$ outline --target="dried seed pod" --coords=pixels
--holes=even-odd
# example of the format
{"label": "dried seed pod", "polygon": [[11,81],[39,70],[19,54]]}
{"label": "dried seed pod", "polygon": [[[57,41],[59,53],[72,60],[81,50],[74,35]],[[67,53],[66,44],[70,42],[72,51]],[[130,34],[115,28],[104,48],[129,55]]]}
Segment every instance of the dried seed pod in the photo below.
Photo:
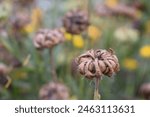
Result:
{"label": "dried seed pod", "polygon": [[26,12],[18,12],[15,14],[16,15],[12,17],[11,21],[13,29],[16,31],[20,30],[30,22],[30,17],[28,13]]}
{"label": "dried seed pod", "polygon": [[74,34],[79,34],[85,30],[86,30],[89,24],[89,20],[87,12],[77,9],[76,10],[72,10],[70,11],[64,16],[63,21],[63,25],[65,28],[67,32]]}
{"label": "dried seed pod", "polygon": [[145,99],[149,100],[150,98],[150,83],[145,83],[143,84],[142,84],[139,90],[139,94],[145,98]]}
{"label": "dried seed pod", "polygon": [[118,71],[119,71],[119,66],[118,59],[114,53],[112,49],[106,50],[99,49],[97,50],[90,50],[80,56],[76,59],[77,65],[78,63],[78,68],[79,72],[87,78],[90,79],[97,78],[101,78],[102,75],[105,75],[110,77],[115,73]]}
{"label": "dried seed pod", "polygon": [[123,4],[118,4],[114,7],[110,7],[105,4],[101,4],[96,7],[96,12],[97,10],[98,15],[103,16],[116,16],[120,15],[125,16],[132,19],[137,20],[138,20],[140,15],[138,9],[137,9],[134,7]]}
{"label": "dried seed pod", "polygon": [[51,48],[60,43],[65,41],[64,35],[61,31],[56,29],[54,30],[44,29],[40,29],[36,34],[34,39],[33,40],[34,46],[38,49]]}
{"label": "dried seed pod", "polygon": [[59,82],[49,82],[49,83],[44,85],[40,90],[39,95],[40,99],[47,100],[65,100],[69,99],[69,91],[67,87],[63,84]]}
{"label": "dried seed pod", "polygon": [[24,7],[32,4],[36,1],[34,0],[13,0],[14,4]]}
{"label": "dried seed pod", "polygon": [[108,16],[112,16],[113,14],[111,10],[104,4],[101,4],[96,7],[96,12],[97,10],[98,15],[107,17]]}

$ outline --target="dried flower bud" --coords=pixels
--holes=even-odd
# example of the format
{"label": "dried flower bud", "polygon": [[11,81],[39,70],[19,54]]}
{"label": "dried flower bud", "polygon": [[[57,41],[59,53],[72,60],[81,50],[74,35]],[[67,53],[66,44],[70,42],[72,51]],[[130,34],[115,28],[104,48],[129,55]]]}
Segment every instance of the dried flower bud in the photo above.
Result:
{"label": "dried flower bud", "polygon": [[25,6],[33,4],[35,1],[36,0],[13,0],[14,4],[19,5],[25,7]]}
{"label": "dried flower bud", "polygon": [[101,78],[102,75],[105,75],[110,77],[115,73],[118,71],[119,71],[119,65],[118,60],[112,49],[106,50],[99,49],[97,50],[90,50],[80,56],[76,59],[77,65],[78,63],[78,68],[79,72],[87,78],[90,79],[97,78]]}
{"label": "dried flower bud", "polygon": [[96,9],[97,13],[101,16],[112,16],[116,15],[114,16],[120,15],[128,17],[135,20],[139,19],[140,15],[140,12],[134,7],[123,4],[118,4],[114,7],[110,7],[104,4],[101,4],[97,6]]}
{"label": "dried flower bud", "polygon": [[63,21],[63,25],[65,28],[67,32],[74,34],[79,34],[85,30],[86,30],[89,24],[89,21],[88,14],[84,11],[78,9],[76,10],[72,10],[70,11],[64,16]]}
{"label": "dried flower bud", "polygon": [[19,12],[17,13],[16,14],[16,15],[12,17],[11,21],[13,28],[13,29],[18,30],[22,29],[22,28],[30,22],[30,18],[28,13],[27,15],[27,12]]}
{"label": "dried flower bud", "polygon": [[63,84],[59,82],[49,82],[49,83],[44,85],[40,90],[39,95],[40,99],[47,100],[67,100],[69,97],[69,91],[67,87]]}
{"label": "dried flower bud", "polygon": [[150,83],[146,83],[142,84],[139,90],[139,94],[145,98],[146,99],[150,99]]}
{"label": "dried flower bud", "polygon": [[65,41],[64,36],[64,34],[59,30],[55,29],[55,30],[42,29],[40,30],[36,33],[34,40],[33,38],[33,41],[34,45],[37,49],[50,48],[51,48],[56,45],[60,43]]}

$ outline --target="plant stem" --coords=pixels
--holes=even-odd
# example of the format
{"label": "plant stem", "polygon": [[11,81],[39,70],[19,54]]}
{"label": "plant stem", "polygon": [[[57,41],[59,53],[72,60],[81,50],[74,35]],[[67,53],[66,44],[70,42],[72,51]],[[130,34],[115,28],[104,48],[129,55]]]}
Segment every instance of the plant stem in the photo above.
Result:
{"label": "plant stem", "polygon": [[101,96],[100,96],[98,88],[99,86],[100,78],[96,78],[95,80],[95,84],[94,95],[94,100],[100,100]]}
{"label": "plant stem", "polygon": [[51,67],[50,71],[51,77],[53,81],[57,81],[57,76],[55,66],[53,55],[53,49],[49,49],[50,59],[50,63]]}

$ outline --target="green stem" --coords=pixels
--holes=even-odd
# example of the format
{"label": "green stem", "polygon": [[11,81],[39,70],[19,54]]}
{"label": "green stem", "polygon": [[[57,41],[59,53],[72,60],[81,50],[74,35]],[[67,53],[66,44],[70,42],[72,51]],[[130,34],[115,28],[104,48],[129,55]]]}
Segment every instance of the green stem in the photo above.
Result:
{"label": "green stem", "polygon": [[49,49],[50,59],[51,70],[50,71],[51,77],[53,81],[57,81],[57,77],[56,70],[54,62],[53,53],[53,49]]}
{"label": "green stem", "polygon": [[95,80],[95,84],[94,95],[94,100],[100,100],[101,96],[100,96],[98,88],[99,86],[100,78],[96,78]]}

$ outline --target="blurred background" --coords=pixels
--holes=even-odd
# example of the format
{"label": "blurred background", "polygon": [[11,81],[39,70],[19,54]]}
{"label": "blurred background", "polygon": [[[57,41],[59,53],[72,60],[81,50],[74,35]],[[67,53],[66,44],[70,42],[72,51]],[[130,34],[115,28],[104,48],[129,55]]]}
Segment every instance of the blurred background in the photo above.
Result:
{"label": "blurred background", "polygon": [[[74,99],[72,100],[81,99],[93,99],[94,82],[86,79],[77,72],[77,67],[74,58],[86,51],[90,49],[105,49],[112,48],[119,59],[120,67],[120,71],[111,78],[104,76],[100,83],[99,90],[103,100],[114,99],[150,99],[150,45],[150,0],[0,0],[0,99],[40,99],[41,92],[44,93],[48,90],[50,98],[45,99]],[[59,28],[63,30],[62,20],[65,14],[72,9],[81,9],[88,12],[89,21],[90,23],[87,29],[80,34],[72,34],[64,31],[65,42],[56,46],[53,50],[56,70],[59,82],[54,84],[50,75],[51,66],[49,53],[47,49],[40,51],[36,50],[32,41],[35,34],[40,28],[48,28],[50,29]],[[66,98],[57,98],[60,96]],[[50,86],[46,86],[47,82]],[[45,89],[41,89],[44,85]]]}

